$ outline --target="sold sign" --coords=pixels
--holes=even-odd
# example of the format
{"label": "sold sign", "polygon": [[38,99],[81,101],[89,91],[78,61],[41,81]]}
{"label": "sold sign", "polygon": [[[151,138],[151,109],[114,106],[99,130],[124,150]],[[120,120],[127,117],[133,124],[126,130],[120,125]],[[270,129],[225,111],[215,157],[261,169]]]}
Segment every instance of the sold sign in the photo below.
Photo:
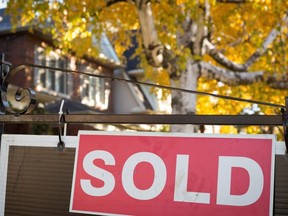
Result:
{"label": "sold sign", "polygon": [[76,155],[70,206],[70,212],[86,213],[98,215],[131,215],[144,216],[175,215],[179,216],[192,215],[231,215],[235,216],[242,215],[264,216],[272,215],[273,204],[274,148],[274,137],[265,135],[251,136],[218,136],[157,133],[127,133],[96,133],[80,132],[79,137],[79,144]]}

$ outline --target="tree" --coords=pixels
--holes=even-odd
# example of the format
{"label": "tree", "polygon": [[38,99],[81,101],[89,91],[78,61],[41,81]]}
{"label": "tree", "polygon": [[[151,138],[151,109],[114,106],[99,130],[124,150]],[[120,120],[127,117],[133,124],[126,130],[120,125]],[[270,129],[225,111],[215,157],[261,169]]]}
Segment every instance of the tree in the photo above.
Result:
{"label": "tree", "polygon": [[[228,95],[250,98],[278,103],[283,103],[285,97],[279,97],[280,94],[286,95],[287,91],[280,93],[278,89],[288,90],[287,65],[288,5],[288,1],[276,0],[172,0],[165,1],[149,0],[87,0],[83,1],[69,0],[56,1],[36,0],[9,0],[8,5],[8,11],[17,22],[19,11],[21,12],[21,24],[26,24],[37,20],[42,26],[50,20],[50,24],[46,29],[57,41],[57,45],[65,51],[74,51],[80,56],[87,54],[93,56],[98,56],[97,49],[93,45],[93,40],[105,32],[113,42],[116,50],[120,56],[131,45],[131,34],[135,34],[139,45],[136,53],[142,57],[141,65],[147,72],[147,77],[154,78],[156,82],[167,84],[186,89],[196,89]],[[204,113],[213,113],[212,107],[223,107],[217,110],[218,114],[230,113],[240,113],[247,104],[240,104],[233,101],[212,100],[206,97],[199,97],[196,104],[196,95],[172,91],[172,109],[174,114],[187,114]],[[190,131],[194,129],[187,126],[176,126],[171,130],[178,131]],[[264,113],[275,112],[272,108],[261,107]]]}

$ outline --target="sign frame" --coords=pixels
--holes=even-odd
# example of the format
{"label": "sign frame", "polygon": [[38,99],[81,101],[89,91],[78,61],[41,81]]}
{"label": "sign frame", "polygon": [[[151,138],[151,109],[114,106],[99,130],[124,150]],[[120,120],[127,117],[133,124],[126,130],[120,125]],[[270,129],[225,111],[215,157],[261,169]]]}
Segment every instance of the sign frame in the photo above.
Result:
{"label": "sign frame", "polygon": [[[52,147],[57,148],[57,144],[59,141],[59,137],[51,135],[29,135],[9,134],[3,134],[1,139],[0,164],[0,216],[5,216],[5,206],[6,192],[7,178],[8,168],[9,150],[10,146],[29,147]],[[66,136],[62,139],[65,143],[65,147],[70,148],[76,148],[77,144],[77,136]]]}
{"label": "sign frame", "polygon": [[[275,171],[275,159],[276,153],[281,155],[283,147],[283,143],[278,142],[276,147],[276,143],[275,136],[270,134],[269,135],[265,134],[261,135],[241,134],[234,135],[236,134],[199,134],[177,133],[170,133],[148,132],[150,133],[144,132],[108,132],[86,131],[79,131],[78,137],[80,138],[81,135],[112,136],[144,136],[150,137],[148,136],[157,137],[175,137],[202,138],[207,137],[205,138],[209,138],[238,139],[236,138],[243,139],[270,139],[272,144],[271,149],[271,165],[270,169],[273,174]],[[75,184],[75,174],[77,170],[78,152],[78,148],[76,148],[75,162],[74,166],[73,179],[70,200],[70,212],[77,213],[93,214],[112,215],[123,215],[123,214],[103,212],[96,212],[77,210],[73,209],[73,203]],[[270,185],[270,197],[269,216],[273,215],[273,206],[274,184],[274,175],[271,174]]]}

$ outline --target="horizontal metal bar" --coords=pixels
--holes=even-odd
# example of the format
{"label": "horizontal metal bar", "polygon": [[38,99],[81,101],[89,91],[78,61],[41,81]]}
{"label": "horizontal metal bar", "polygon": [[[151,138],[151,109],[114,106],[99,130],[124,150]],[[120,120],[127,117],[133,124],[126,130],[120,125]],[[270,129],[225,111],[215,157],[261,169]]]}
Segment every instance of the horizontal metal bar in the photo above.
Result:
{"label": "horizontal metal bar", "polygon": [[[120,124],[184,124],[207,125],[260,125],[272,125],[277,126],[282,125],[282,115],[161,115],[119,114],[78,114],[70,114],[65,116],[65,123],[79,123],[83,124],[87,123]],[[21,124],[28,123],[35,123],[48,124],[59,123],[59,115],[55,114],[47,114],[43,115],[21,115],[17,116],[11,115],[0,115],[0,122],[5,123]]]}

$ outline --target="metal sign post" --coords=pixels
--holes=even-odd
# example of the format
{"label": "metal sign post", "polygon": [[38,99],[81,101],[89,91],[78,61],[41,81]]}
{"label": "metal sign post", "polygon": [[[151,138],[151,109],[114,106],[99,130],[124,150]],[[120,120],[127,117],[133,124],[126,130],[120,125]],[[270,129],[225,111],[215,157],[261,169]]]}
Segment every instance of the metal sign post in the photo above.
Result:
{"label": "metal sign post", "polygon": [[[282,126],[283,123],[281,115],[187,115],[151,114],[147,115],[143,114],[65,114],[65,123],[71,123],[88,124],[92,123],[107,124],[184,124],[207,125],[249,125],[260,126],[269,125]],[[0,122],[5,123],[21,124],[26,123],[36,123],[55,124],[59,123],[59,114],[29,115],[6,115],[8,114],[0,116]]]}
{"label": "metal sign post", "polygon": [[[5,108],[2,102],[2,89],[3,82],[5,78],[8,74],[10,70],[11,64],[11,63],[5,61],[5,57],[4,53],[1,54],[0,67],[0,92],[1,94],[0,113],[1,116],[5,114]],[[1,138],[4,131],[4,124],[1,120],[0,127],[0,147],[1,145]]]}

